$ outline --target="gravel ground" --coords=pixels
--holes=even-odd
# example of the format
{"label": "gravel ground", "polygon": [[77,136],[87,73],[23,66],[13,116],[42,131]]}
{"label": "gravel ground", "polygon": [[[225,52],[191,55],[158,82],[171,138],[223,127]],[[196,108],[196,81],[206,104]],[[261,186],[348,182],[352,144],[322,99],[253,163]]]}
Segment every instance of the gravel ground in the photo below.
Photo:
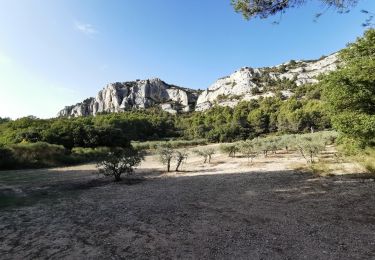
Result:
{"label": "gravel ground", "polygon": [[162,174],[154,156],[150,156],[137,172],[144,177],[131,185],[112,182],[94,175],[94,165],[35,171],[0,172],[0,195],[4,199],[0,210],[0,259],[7,259],[179,259],[375,259],[375,182],[371,179],[356,178],[347,175],[323,178],[318,178],[306,173],[290,169],[289,165],[299,160],[295,155],[281,156],[275,155],[267,160],[260,159],[250,167],[243,158],[229,159],[223,155],[216,155],[211,165],[203,165],[198,157],[189,158],[189,172]]}

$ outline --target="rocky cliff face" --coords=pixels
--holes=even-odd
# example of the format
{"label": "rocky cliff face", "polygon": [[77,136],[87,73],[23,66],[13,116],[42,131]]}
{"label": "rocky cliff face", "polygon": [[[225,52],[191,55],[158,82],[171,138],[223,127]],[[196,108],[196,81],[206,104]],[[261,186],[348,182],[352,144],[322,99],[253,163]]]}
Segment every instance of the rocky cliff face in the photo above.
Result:
{"label": "rocky cliff face", "polygon": [[185,112],[189,112],[194,108],[198,94],[196,90],[187,89],[168,84],[159,79],[151,79],[147,80],[142,80],[120,83],[113,83],[109,84],[97,94],[96,98],[89,98],[82,102],[75,105],[66,107],[58,113],[58,116],[66,116],[71,117],[93,115],[103,112],[120,112],[134,108],[148,108],[154,106],[159,106],[164,110],[170,113]]}
{"label": "rocky cliff face", "polygon": [[104,89],[100,91],[96,97],[87,99],[82,102],[75,105],[66,107],[59,112],[58,116],[74,117],[78,116],[95,115],[102,112],[119,112],[134,108],[139,109],[148,108],[154,106],[158,106],[165,111],[172,113],[195,111],[203,111],[210,108],[215,104],[232,107],[242,100],[248,100],[275,95],[276,91],[280,91],[286,97],[293,95],[293,88],[297,87],[303,84],[314,83],[318,81],[316,76],[335,70],[337,67],[338,61],[337,54],[333,54],[318,60],[306,61],[292,61],[273,67],[255,68],[244,67],[229,76],[219,79],[206,90],[198,95],[198,91],[190,89],[183,88],[168,84],[159,79],[140,80],[128,82],[108,84]]}
{"label": "rocky cliff face", "polygon": [[248,67],[242,68],[229,76],[218,80],[206,90],[199,95],[196,106],[196,111],[202,111],[208,109],[214,104],[225,106],[235,106],[239,101],[244,100],[256,99],[262,96],[272,96],[276,94],[273,87],[278,86],[284,96],[289,97],[292,93],[288,86],[295,84],[297,86],[304,84],[317,82],[316,77],[321,74],[329,72],[336,69],[338,60],[336,53],[318,60],[310,61],[291,61],[274,67],[270,67],[254,69]]}

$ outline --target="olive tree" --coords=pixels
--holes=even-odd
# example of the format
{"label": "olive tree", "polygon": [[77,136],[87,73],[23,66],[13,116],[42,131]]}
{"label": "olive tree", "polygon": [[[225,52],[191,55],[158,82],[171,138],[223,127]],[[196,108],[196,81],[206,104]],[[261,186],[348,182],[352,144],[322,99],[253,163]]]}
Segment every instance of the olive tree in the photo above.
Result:
{"label": "olive tree", "polygon": [[174,155],[176,159],[176,166],[175,170],[178,171],[179,171],[179,167],[182,165],[183,161],[187,159],[188,155],[188,152],[184,151],[175,151],[175,154]]}
{"label": "olive tree", "polygon": [[159,159],[161,162],[163,164],[167,166],[167,172],[170,172],[171,162],[174,157],[174,155],[175,151],[172,149],[170,144],[163,144],[158,147],[157,151],[159,155]]}
{"label": "olive tree", "polygon": [[105,156],[102,161],[98,162],[97,167],[99,170],[99,172],[106,176],[113,176],[116,182],[121,181],[121,174],[125,174],[128,176],[132,174],[135,166],[139,165],[144,158],[143,154],[140,150],[135,150],[132,146],[127,148],[112,148]]}
{"label": "olive tree", "polygon": [[205,148],[207,149],[196,150],[192,151],[196,154],[204,158],[204,163],[210,163],[211,161],[212,155],[215,154],[215,149],[211,148]]}
{"label": "olive tree", "polygon": [[247,156],[248,163],[250,163],[250,158],[252,163],[254,158],[257,156],[258,152],[258,148],[256,143],[249,140],[246,141],[242,142],[239,145],[239,150],[246,158]]}
{"label": "olive tree", "polygon": [[238,145],[234,143],[230,143],[232,144],[221,144],[219,148],[220,148],[220,149],[223,153],[227,153],[229,157],[234,157],[236,156],[236,152],[240,151],[239,150]]}
{"label": "olive tree", "polygon": [[290,148],[294,148],[293,147],[295,143],[295,140],[296,136],[294,135],[284,135],[280,137],[280,141],[279,143],[280,147],[286,148],[285,149],[286,153],[289,153]]}
{"label": "olive tree", "polygon": [[296,148],[307,162],[308,163],[314,163],[314,157],[318,155],[319,153],[325,149],[325,140],[318,135],[314,134],[306,134],[297,137],[294,144]]}

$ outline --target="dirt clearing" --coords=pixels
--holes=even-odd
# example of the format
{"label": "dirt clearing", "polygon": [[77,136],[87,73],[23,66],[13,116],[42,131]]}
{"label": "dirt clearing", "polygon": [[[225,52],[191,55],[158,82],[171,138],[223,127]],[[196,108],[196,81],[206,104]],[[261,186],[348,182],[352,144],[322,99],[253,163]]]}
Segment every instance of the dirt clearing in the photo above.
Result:
{"label": "dirt clearing", "polygon": [[[248,165],[246,158],[229,158],[225,155],[217,154],[209,165],[203,164],[200,157],[191,156],[183,168],[184,172],[164,174],[163,169],[155,156],[149,156],[137,171],[142,178],[135,184],[114,183],[97,175],[94,165],[41,170],[0,172],[0,259],[62,259],[220,259],[375,259],[375,184],[373,179],[356,178],[346,175],[322,178],[295,170],[294,166],[305,163],[297,154],[276,154],[269,157],[256,159],[252,165]],[[355,164],[336,170],[342,173],[347,169],[356,170]]]}

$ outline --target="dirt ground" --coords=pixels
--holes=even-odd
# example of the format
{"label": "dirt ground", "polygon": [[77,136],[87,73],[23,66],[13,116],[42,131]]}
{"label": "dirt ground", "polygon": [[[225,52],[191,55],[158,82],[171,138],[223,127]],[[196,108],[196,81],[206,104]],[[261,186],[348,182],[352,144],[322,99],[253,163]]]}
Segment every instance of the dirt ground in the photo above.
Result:
{"label": "dirt ground", "polygon": [[[284,154],[280,152],[265,158],[257,158],[249,165],[246,158],[231,158],[222,154],[215,154],[211,164],[203,164],[202,159],[191,154],[181,172],[163,173],[163,167],[157,160],[157,156],[148,156],[136,172],[139,178],[130,183],[113,183],[111,179],[103,178],[96,173],[95,165],[87,165],[43,170],[13,171],[0,172],[0,259],[215,259],[375,259],[375,183],[373,179],[345,173],[360,173],[360,167],[352,163],[331,163],[331,177],[317,177],[303,170],[305,163],[297,154]],[[320,159],[333,162],[334,158],[330,152]]]}

